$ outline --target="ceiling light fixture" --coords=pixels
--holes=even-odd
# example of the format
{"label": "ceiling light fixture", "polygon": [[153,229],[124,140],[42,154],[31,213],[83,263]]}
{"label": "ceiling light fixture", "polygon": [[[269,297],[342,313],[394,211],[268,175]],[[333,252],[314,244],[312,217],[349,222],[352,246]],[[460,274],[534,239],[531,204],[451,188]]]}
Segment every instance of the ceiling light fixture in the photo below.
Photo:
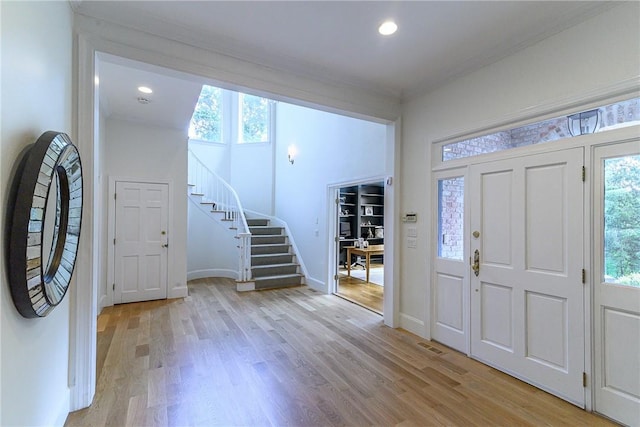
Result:
{"label": "ceiling light fixture", "polygon": [[398,27],[396,23],[391,20],[387,20],[380,25],[378,30],[380,34],[385,36],[394,34],[397,31]]}
{"label": "ceiling light fixture", "polygon": [[139,86],[138,89],[139,92],[147,94],[150,94],[154,91],[150,88],[145,86]]}

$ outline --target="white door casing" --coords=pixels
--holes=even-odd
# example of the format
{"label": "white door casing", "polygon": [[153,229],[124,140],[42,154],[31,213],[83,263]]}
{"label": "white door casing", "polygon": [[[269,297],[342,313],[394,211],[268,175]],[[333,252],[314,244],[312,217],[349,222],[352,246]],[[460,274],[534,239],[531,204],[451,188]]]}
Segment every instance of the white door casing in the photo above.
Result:
{"label": "white door casing", "polygon": [[621,423],[632,426],[640,425],[640,288],[615,284],[613,278],[607,278],[604,271],[605,164],[606,160],[640,155],[640,141],[629,142],[595,148],[593,169],[594,231],[593,263],[594,305],[593,309],[595,361],[594,374],[595,410]]}
{"label": "white door casing", "polygon": [[168,244],[168,184],[116,181],[115,205],[115,261],[114,304],[167,298],[168,270],[167,260]]}
{"label": "white door casing", "polygon": [[582,272],[583,268],[583,212],[584,194],[582,177],[583,148],[567,150],[472,165],[469,170],[470,233],[479,232],[478,237],[471,235],[470,252],[472,263],[477,250],[479,274],[471,273],[471,353],[473,357],[563,398],[581,407],[585,405],[585,392],[583,386],[584,358],[584,317]]}

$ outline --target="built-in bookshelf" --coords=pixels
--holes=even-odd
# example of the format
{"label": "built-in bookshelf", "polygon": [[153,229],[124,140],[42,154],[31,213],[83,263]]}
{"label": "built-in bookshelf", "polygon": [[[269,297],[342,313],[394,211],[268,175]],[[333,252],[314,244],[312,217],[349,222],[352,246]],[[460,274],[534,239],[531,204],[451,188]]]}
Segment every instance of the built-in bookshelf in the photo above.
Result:
{"label": "built-in bookshelf", "polygon": [[339,224],[340,256],[340,263],[344,264],[346,257],[344,247],[353,245],[358,238],[362,238],[372,245],[384,244],[384,187],[383,182],[344,187],[339,190],[338,208]]}

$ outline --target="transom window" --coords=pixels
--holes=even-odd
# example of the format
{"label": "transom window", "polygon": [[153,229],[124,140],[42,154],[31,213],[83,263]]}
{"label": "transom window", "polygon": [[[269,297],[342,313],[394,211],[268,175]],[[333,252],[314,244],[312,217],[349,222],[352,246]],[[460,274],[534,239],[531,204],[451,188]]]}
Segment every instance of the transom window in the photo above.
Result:
{"label": "transom window", "polygon": [[599,108],[534,123],[519,127],[448,144],[442,146],[442,160],[446,161],[501,151],[513,148],[554,141],[584,134],[597,132],[640,123],[640,97],[604,106]]}
{"label": "transom window", "polygon": [[215,143],[227,143],[231,142],[244,143],[268,143],[272,140],[273,128],[273,114],[274,102],[266,98],[225,90],[211,86],[203,85],[201,92],[193,113],[189,128],[189,139]]}

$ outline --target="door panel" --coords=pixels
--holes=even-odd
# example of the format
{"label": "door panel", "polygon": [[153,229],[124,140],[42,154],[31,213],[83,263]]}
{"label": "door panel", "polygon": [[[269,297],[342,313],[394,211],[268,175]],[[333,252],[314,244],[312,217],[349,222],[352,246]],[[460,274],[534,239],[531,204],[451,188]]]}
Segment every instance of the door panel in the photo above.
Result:
{"label": "door panel", "polygon": [[479,232],[479,238],[471,240],[471,251],[480,250],[479,276],[471,275],[471,351],[472,356],[583,407],[585,395],[582,380],[584,365],[583,285],[581,281],[583,242],[583,184],[581,178],[583,152],[581,148],[552,153],[535,155],[471,166],[469,174],[471,230]]}
{"label": "door panel", "polygon": [[445,274],[438,273],[436,280],[437,291],[436,293],[437,297],[436,308],[438,314],[437,319],[438,324],[445,328],[449,328],[462,334],[464,330],[463,295],[464,293],[464,287],[463,278]]}
{"label": "door panel", "polygon": [[512,220],[513,193],[512,191],[513,171],[497,171],[483,174],[481,192],[483,202],[480,227],[482,239],[482,251],[485,263],[507,267],[511,266],[512,247],[511,247],[513,227]]}
{"label": "door panel", "polygon": [[122,303],[167,298],[167,267],[168,205],[168,185],[118,181],[116,185],[115,252],[115,274],[114,303]]}
{"label": "door panel", "polygon": [[[484,282],[481,282],[480,289],[481,298],[480,311],[481,325],[480,338],[483,343],[488,344],[513,353],[513,288],[508,286],[501,285]],[[473,352],[473,342],[472,344],[472,354]]]}
{"label": "door panel", "polygon": [[[568,219],[564,212],[566,208],[566,190],[564,186],[565,165],[553,165],[526,169],[526,240],[527,244],[526,251],[527,258],[526,266],[528,270],[536,270],[540,272],[550,272],[566,274],[566,232],[568,228],[566,223]],[[555,236],[551,240],[549,236]]]}
{"label": "door panel", "polygon": [[640,425],[640,242],[640,141],[635,141],[596,148],[594,155],[594,313],[595,368],[594,373],[595,410],[621,423],[629,425]]}
{"label": "door panel", "polygon": [[535,362],[567,372],[567,364],[568,360],[567,345],[568,326],[567,321],[567,299],[549,295],[532,292],[526,292],[526,357]]}

